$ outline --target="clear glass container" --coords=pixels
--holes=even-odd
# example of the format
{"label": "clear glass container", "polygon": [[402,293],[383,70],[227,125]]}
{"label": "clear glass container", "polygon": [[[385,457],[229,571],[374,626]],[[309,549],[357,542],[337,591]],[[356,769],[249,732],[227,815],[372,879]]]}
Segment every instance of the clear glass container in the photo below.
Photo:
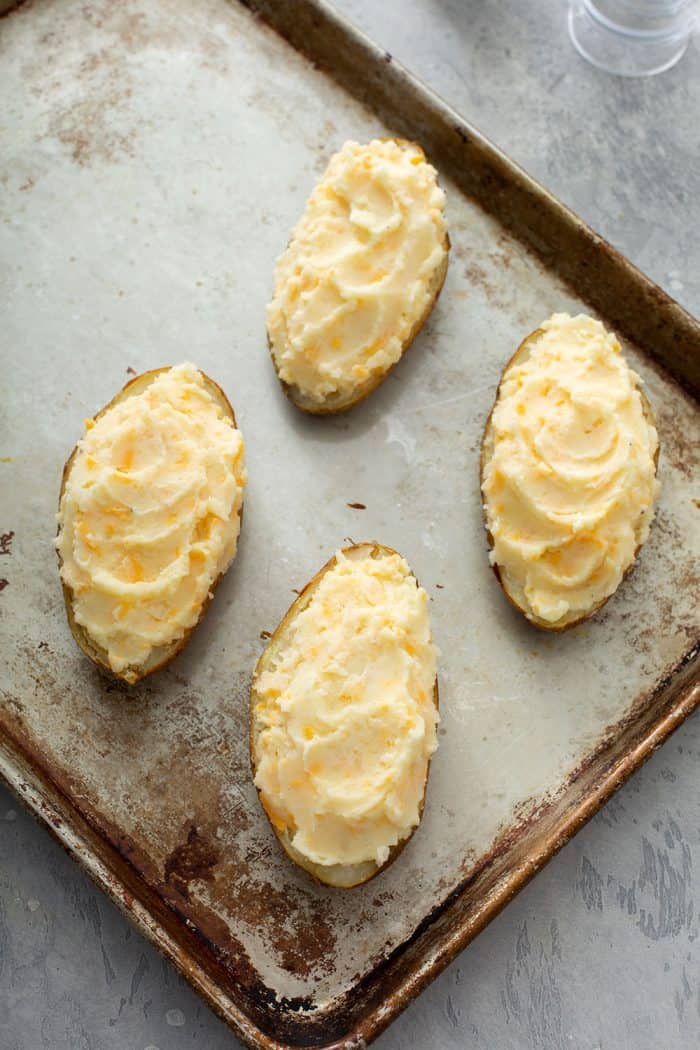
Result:
{"label": "clear glass container", "polygon": [[579,53],[594,65],[608,72],[624,76],[650,76],[668,69],[677,63],[686,49],[697,13],[697,0],[571,0],[569,15],[569,32],[573,43]]}

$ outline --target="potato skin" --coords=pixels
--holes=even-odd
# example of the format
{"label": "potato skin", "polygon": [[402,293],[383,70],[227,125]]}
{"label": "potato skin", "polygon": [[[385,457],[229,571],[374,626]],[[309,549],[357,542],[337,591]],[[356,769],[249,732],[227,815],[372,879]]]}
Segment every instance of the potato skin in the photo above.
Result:
{"label": "potato skin", "polygon": [[[67,619],[72,634],[78,646],[96,667],[108,677],[132,685],[167,666],[186,645],[191,635],[201,621],[224,574],[220,573],[213,583],[208,596],[202,606],[196,623],[186,631],[181,638],[167,646],[161,646],[154,651],[146,664],[138,668],[131,667],[122,672],[115,672],[109,664],[106,651],[92,640],[86,629],[75,621],[73,606],[74,600],[72,589],[61,580]],[[173,366],[165,366],[145,372],[133,378],[92,418],[98,419],[118,403],[145,390],[160,374],[169,370]],[[237,425],[234,411],[221,387],[200,369],[206,388],[235,426]],[[59,509],[65,488],[78,448],[77,443],[63,467],[58,503]],[[58,552],[59,571],[63,562]]]}
{"label": "potato skin", "polygon": [[[350,889],[365,884],[394,862],[420,825],[424,809],[430,766],[429,759],[426,774],[423,795],[419,808],[419,822],[405,838],[392,847],[386,861],[381,865],[368,861],[354,865],[318,865],[306,858],[294,848],[288,833],[279,831],[274,825],[263,803],[260,788],[256,788],[261,805],[276,837],[290,860],[309,874],[317,883],[336,888]],[[257,678],[266,668],[276,648],[284,643],[285,630],[299,613],[309,604],[322,577],[335,566],[337,558],[334,554],[304,587],[283,617],[257,662],[253,675],[250,694],[250,710],[249,752],[253,782],[256,775],[255,742],[258,735],[254,711],[257,699],[256,688]],[[341,551],[345,555],[369,551],[372,558],[385,557],[397,554],[396,550],[374,542],[349,545]],[[438,680],[436,675],[433,698],[436,709],[439,708]]]}
{"label": "potato skin", "polygon": [[[289,384],[280,377],[268,334],[267,343],[275,372],[285,395],[300,411],[310,415],[320,416],[337,414],[347,411],[364,400],[377,389],[388,375],[401,361],[428,318],[441,292],[447,272],[451,245],[449,236],[446,231],[444,243],[445,255],[440,267],[436,270],[431,283],[431,295],[425,310],[415,323],[404,342],[399,359],[382,373],[371,377],[358,387],[350,397],[338,398],[331,395],[321,402],[310,400],[295,384]],[[380,141],[393,141],[403,148],[414,147],[423,151],[418,144],[406,139],[385,137]]]}
{"label": "potato skin", "polygon": [[[488,528],[483,492],[485,470],[492,451],[493,441],[492,416],[500,395],[501,386],[506,373],[512,365],[525,360],[530,352],[530,344],[544,332],[539,328],[527,335],[502,369],[494,401],[486,421],[480,449],[479,471],[480,489],[482,493],[482,511],[489,551],[493,549],[494,543],[493,538]],[[490,566],[508,601],[516,609],[531,623],[543,630],[553,633],[561,633],[591,618],[612,598],[623,581],[631,572],[635,566],[641,549],[641,544],[636,550],[632,561],[615,591],[597,603],[584,613],[576,614],[553,623],[535,616],[523,607],[509,589],[497,565]],[[642,408],[646,419],[656,427],[656,422],[652,407],[643,389],[638,388],[642,403]],[[657,445],[654,461],[656,473],[658,471],[659,446]]]}

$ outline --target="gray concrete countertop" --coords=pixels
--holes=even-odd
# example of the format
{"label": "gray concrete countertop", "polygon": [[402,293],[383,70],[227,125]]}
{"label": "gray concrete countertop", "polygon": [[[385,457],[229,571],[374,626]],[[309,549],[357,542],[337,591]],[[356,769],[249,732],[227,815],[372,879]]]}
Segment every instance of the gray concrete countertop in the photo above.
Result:
{"label": "gray concrete countertop", "polygon": [[[509,1050],[697,1048],[700,1030],[700,957],[696,900],[700,899],[700,717],[691,719],[376,1043],[381,1050],[415,1048]],[[597,72],[580,60],[568,44],[562,0],[504,0],[488,3],[471,0],[337,0],[344,11],[695,314],[700,313],[700,121],[700,53],[695,39],[678,68],[651,80],[620,81]],[[0,1050],[231,1050],[240,1044],[8,793],[0,789]]]}

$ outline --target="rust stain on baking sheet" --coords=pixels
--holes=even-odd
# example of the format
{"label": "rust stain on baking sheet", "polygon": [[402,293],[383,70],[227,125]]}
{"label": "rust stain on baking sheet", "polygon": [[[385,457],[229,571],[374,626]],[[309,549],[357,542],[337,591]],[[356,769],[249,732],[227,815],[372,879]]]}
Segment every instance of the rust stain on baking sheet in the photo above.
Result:
{"label": "rust stain on baking sheet", "polygon": [[15,533],[12,529],[10,531],[0,534],[0,556],[9,556],[12,552],[12,543]]}
{"label": "rust stain on baking sheet", "polygon": [[654,406],[661,449],[663,453],[671,465],[690,481],[697,479],[700,475],[700,446],[693,431],[678,426],[678,421],[675,414],[674,406],[656,402]]}
{"label": "rust stain on baking sheet", "polygon": [[[223,75],[228,71],[228,52],[225,40],[213,29],[201,28],[194,34],[179,19],[161,20],[155,12],[146,12],[131,0],[106,5],[85,5],[82,15],[89,27],[91,50],[74,60],[68,77],[60,82],[55,71],[65,50],[64,34],[53,28],[46,30],[39,38],[40,49],[26,63],[26,76],[37,98],[43,100],[50,91],[60,91],[62,102],[51,106],[44,137],[56,140],[66,148],[77,165],[86,166],[96,161],[104,163],[133,156],[141,129],[131,102],[134,92],[139,90],[139,65],[131,60],[146,51],[195,51],[202,68]],[[55,0],[47,0],[39,5],[44,10],[59,6]],[[35,181],[34,175],[28,177],[23,188],[31,188]],[[26,15],[31,5],[25,4],[22,13]]]}
{"label": "rust stain on baking sheet", "polygon": [[165,882],[173,885],[186,900],[190,900],[189,883],[195,880],[211,881],[214,877],[214,869],[220,858],[220,850],[197,826],[191,825],[188,831],[186,840],[174,848],[165,861]]}
{"label": "rust stain on baking sheet", "polygon": [[282,968],[292,974],[304,977],[320,971],[330,972],[333,968],[336,943],[332,910],[322,899],[305,908],[295,907],[295,899],[284,886],[280,888],[269,882],[255,879],[244,864],[239,863],[234,874],[233,898],[247,924],[260,927],[271,925],[276,954]]}
{"label": "rust stain on baking sheet", "polygon": [[[607,623],[614,614],[629,633],[630,647],[650,661],[650,668],[658,657],[659,639],[659,624],[674,624],[673,635],[685,637],[688,650],[692,652],[700,637],[700,622],[697,611],[700,607],[700,569],[692,552],[688,548],[683,531],[676,520],[661,506],[656,512],[647,549],[643,549],[633,570],[621,585],[623,592],[630,592],[635,598],[633,608],[621,610],[608,606],[597,616],[600,623]],[[658,548],[675,552],[666,571],[670,574],[668,593],[657,595],[653,618],[640,617],[634,610],[644,601],[644,585],[640,578],[640,563]],[[673,596],[674,592],[691,595],[693,599],[688,605],[686,615],[678,616],[678,605]]]}
{"label": "rust stain on baking sheet", "polygon": [[78,91],[64,106],[53,109],[47,124],[46,137],[55,139],[68,149],[75,163],[83,167],[94,160],[109,162],[121,155],[133,157],[135,137],[134,130],[122,130],[114,122],[113,118],[131,97],[133,88],[125,80],[125,74],[104,51],[89,56],[76,71],[76,85],[85,81],[78,98]]}

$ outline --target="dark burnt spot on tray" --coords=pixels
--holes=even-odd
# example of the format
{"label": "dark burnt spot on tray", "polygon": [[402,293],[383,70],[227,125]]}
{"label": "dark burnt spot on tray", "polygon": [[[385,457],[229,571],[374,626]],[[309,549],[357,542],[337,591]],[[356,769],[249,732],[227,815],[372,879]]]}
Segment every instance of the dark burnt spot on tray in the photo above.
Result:
{"label": "dark burnt spot on tray", "polygon": [[5,555],[9,556],[12,552],[11,548],[15,533],[13,529],[7,532],[0,534],[0,555]]}
{"label": "dark burnt spot on tray", "polygon": [[249,878],[241,871],[234,884],[234,892],[237,911],[243,916],[247,925],[260,929],[266,926],[280,966],[288,972],[299,977],[308,977],[311,973],[332,968],[336,937],[332,923],[332,913],[325,901],[308,898],[300,900],[287,888]]}
{"label": "dark burnt spot on tray", "polygon": [[0,12],[0,20],[8,19],[8,21],[16,15],[17,15],[20,9],[29,6],[28,0],[15,0],[15,3],[13,4],[7,9]]}
{"label": "dark burnt spot on tray", "polygon": [[186,841],[175,847],[166,860],[165,865],[165,880],[178,890],[185,899],[189,900],[189,882],[196,880],[211,881],[214,877],[214,869],[220,857],[220,848],[202,834],[196,826],[192,825],[189,830]]}
{"label": "dark burnt spot on tray", "polygon": [[130,366],[127,366],[126,371],[127,374],[133,376],[137,375],[136,371]]}
{"label": "dark burnt spot on tray", "polygon": [[5,578],[1,578],[0,581],[0,593],[9,585],[9,581]]}
{"label": "dark burnt spot on tray", "polygon": [[226,808],[225,814],[222,818],[225,822],[227,835],[230,839],[232,833],[236,833],[245,831],[249,829],[253,822],[250,814],[243,801],[235,807]]}
{"label": "dark burnt spot on tray", "polygon": [[[178,925],[179,941],[176,948],[176,960],[187,976],[203,962],[211,975],[222,987],[236,990],[252,1013],[262,1022],[263,1016],[271,1011],[279,1016],[313,1009],[313,1001],[307,997],[280,998],[265,985],[240,939],[235,935],[227,922],[213,910],[190,900],[181,890],[177,880],[193,881],[189,870],[192,866],[191,845],[186,841],[179,849],[186,852],[183,860],[175,861],[176,878],[162,883],[151,860],[110,822],[97,821],[102,832],[128,864],[127,872],[134,868],[150,887],[155,888],[171,910]],[[114,889],[119,895],[128,911],[132,910],[138,897],[116,877],[112,883]],[[231,872],[236,879],[247,876],[248,866],[243,860],[240,872]],[[188,833],[189,840],[192,829],[197,833],[197,825],[192,824]],[[281,1025],[280,1034],[285,1034]]]}
{"label": "dark burnt spot on tray", "polygon": [[366,505],[360,502],[348,502],[347,505],[349,508],[357,510],[366,510]]}
{"label": "dark burnt spot on tray", "polygon": [[263,640],[267,640],[271,638],[273,633],[267,630],[262,630],[260,633],[260,638]]}
{"label": "dark burnt spot on tray", "polygon": [[700,500],[698,499],[693,498],[692,501],[695,507],[699,509],[700,509]]}

